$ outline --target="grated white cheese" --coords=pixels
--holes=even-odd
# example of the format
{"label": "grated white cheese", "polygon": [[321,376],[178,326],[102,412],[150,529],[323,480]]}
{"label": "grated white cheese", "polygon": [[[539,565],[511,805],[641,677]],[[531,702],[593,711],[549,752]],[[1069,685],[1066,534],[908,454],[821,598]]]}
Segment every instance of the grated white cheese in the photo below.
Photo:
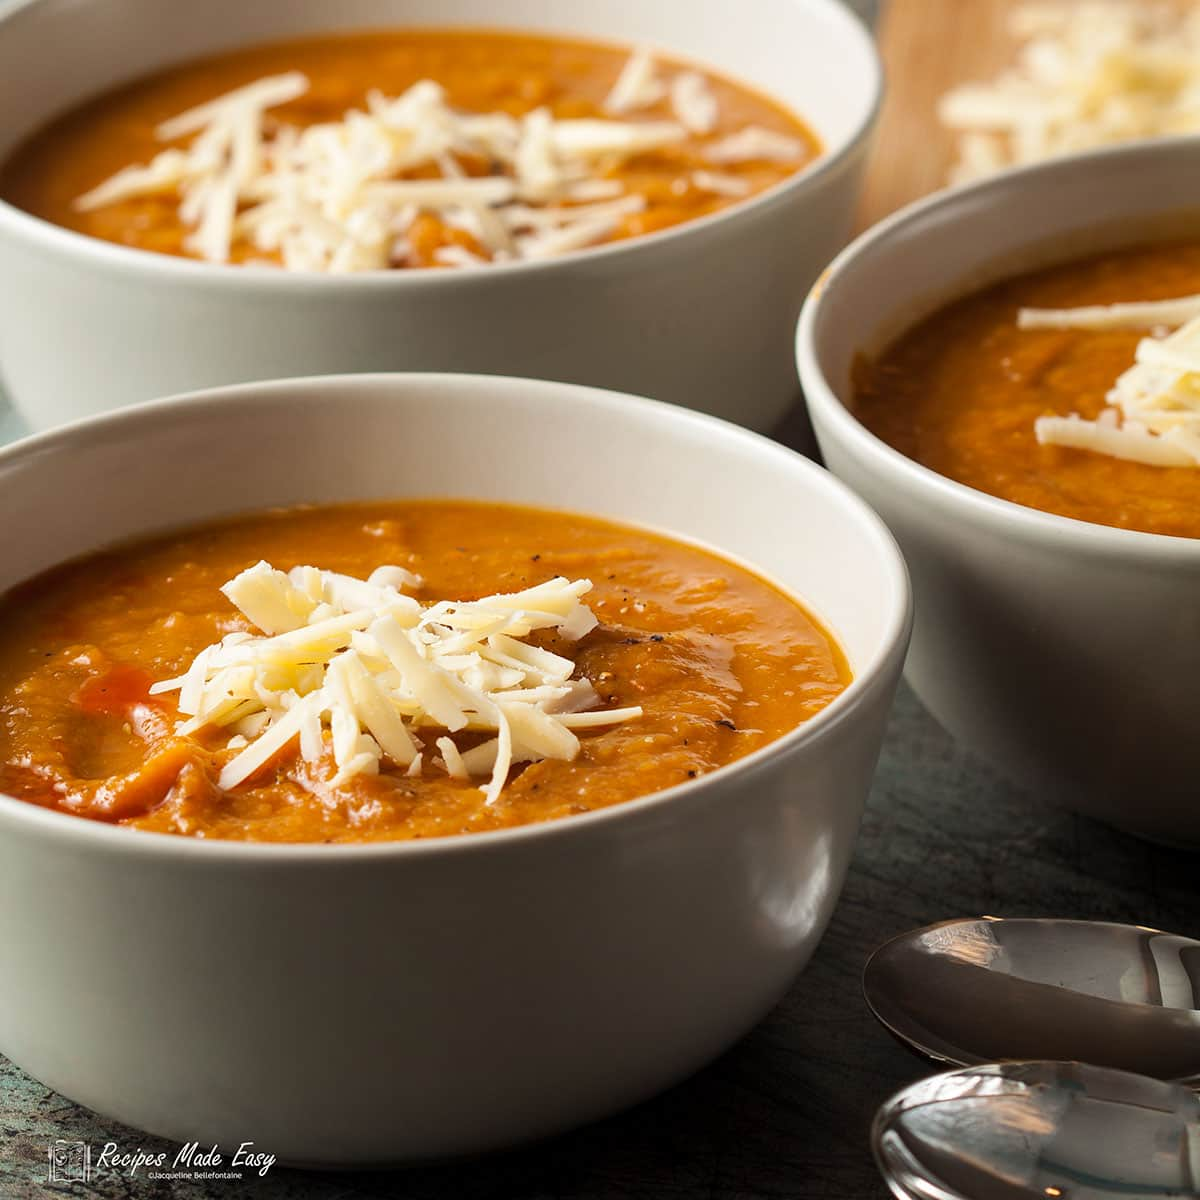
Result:
{"label": "grated white cheese", "polygon": [[686,140],[687,132],[679,123],[664,121],[629,123],[589,118],[554,121],[549,130],[549,140],[553,153],[560,158],[582,162],[628,157],[666,147]]}
{"label": "grated white cheese", "polygon": [[1200,297],[1190,296],[1163,301],[1059,310],[1021,309],[1019,325],[1027,329],[1086,329],[1097,330],[1177,327],[1166,337],[1145,337],[1138,343],[1134,364],[1117,379],[1107,398],[1110,405],[1096,420],[1087,420],[1074,413],[1066,417],[1042,416],[1034,422],[1038,443],[1071,447],[1157,467],[1200,467]]}
{"label": "grated white cheese", "polygon": [[630,55],[613,87],[602,106],[606,111],[614,115],[619,115],[656,105],[666,94],[667,88],[658,77],[657,68],[652,54],[646,47],[637,47]]}
{"label": "grated white cheese", "polygon": [[603,217],[585,221],[575,222],[539,233],[516,239],[522,257],[528,259],[541,259],[554,257],[598,243],[613,233],[617,225],[616,217]]}
{"label": "grated white cheese", "polygon": [[1200,465],[1194,457],[1165,437],[1155,435],[1126,423],[1122,428],[1098,421],[1085,420],[1076,415],[1065,417],[1040,416],[1034,424],[1038,443],[1071,447],[1147,465],[1163,467],[1192,467]]}
{"label": "grated white cheese", "polygon": [[437,748],[441,751],[446,772],[453,778],[466,779],[470,778],[470,774],[457,747],[451,738],[444,736],[436,740]]}
{"label": "grated white cheese", "polygon": [[[622,217],[647,203],[643,195],[623,196],[624,186],[606,175],[626,159],[712,133],[720,117],[717,98],[705,76],[687,69],[666,77],[650,52],[640,47],[631,54],[603,106],[612,119],[557,119],[544,107],[517,119],[506,113],[462,113],[450,107],[439,84],[422,79],[397,98],[370,92],[364,109],[348,110],[342,119],[298,128],[267,112],[304,95],[310,83],[299,71],[263,78],[184,112],[158,125],[157,135],[166,142],[191,137],[190,144],[168,146],[148,164],[128,167],[76,199],[76,207],[84,211],[143,196],[177,194],[186,251],[209,262],[228,263],[237,244],[249,243],[252,261],[293,270],[339,273],[381,270],[413,262],[412,224],[423,211],[471,234],[480,251],[452,243],[433,255],[441,266],[456,267],[559,255],[595,244],[618,233]],[[805,148],[797,140],[752,125],[700,150],[713,165],[800,156]],[[736,177],[713,174],[695,185],[719,195],[740,196],[750,187]],[[627,119],[668,102],[675,119]],[[486,159],[493,174],[468,175],[464,160]],[[598,213],[593,202],[623,199],[632,207]],[[408,177],[433,168],[437,178]]]}
{"label": "grated white cheese", "polygon": [[[445,729],[435,742],[446,772],[455,778],[490,775],[484,788],[490,803],[498,798],[513,764],[550,758],[573,760],[581,747],[574,730],[621,723],[642,716],[639,706],[597,711],[599,697],[588,680],[574,678],[574,660],[521,640],[537,629],[555,629],[567,641],[576,641],[596,627],[597,620],[581,599],[592,587],[590,581],[556,578],[517,593],[423,605],[400,589],[422,584],[419,577],[398,566],[379,567],[365,580],[305,566],[284,573],[260,561],[220,589],[262,633],[233,632],[200,652],[183,676],[153,685],[151,695],[179,691],[180,734],[211,725],[229,730],[226,748],[235,752],[223,766],[218,783],[227,790],[244,782],[297,739],[301,758],[315,764],[333,754],[335,787],[358,775],[378,773],[384,759],[412,775],[421,774],[424,755],[419,730]],[[450,734],[497,735],[463,752]]]}
{"label": "grated white cheese", "polygon": [[[570,201],[582,203],[606,200],[622,196],[624,192],[624,185],[617,179],[594,178],[582,180],[568,184],[564,190],[564,198]],[[636,196],[644,206],[645,200],[644,196]]]}
{"label": "grated white cheese", "polygon": [[1018,313],[1018,327],[1024,329],[1070,329],[1095,331],[1173,328],[1200,316],[1200,294],[1166,300],[1079,307],[1067,309],[1047,309],[1021,308]]}
{"label": "grated white cheese", "polygon": [[570,207],[511,205],[502,211],[501,218],[511,230],[530,230],[541,231],[562,229],[564,222],[589,223],[593,221],[607,219],[615,220],[644,210],[646,206],[645,196],[634,194],[595,203],[577,204]]}
{"label": "grated white cheese", "polygon": [[192,108],[158,125],[156,134],[160,140],[169,141],[223,124],[228,115],[259,112],[295,100],[306,93],[309,85],[306,77],[300,72],[289,72],[278,76],[266,77],[232,91],[216,99]]}
{"label": "grated white cheese", "polygon": [[785,161],[803,154],[804,146],[798,139],[758,126],[751,125],[706,146],[706,154],[711,162],[722,165],[756,161]]}
{"label": "grated white cheese", "polygon": [[676,118],[691,134],[709,135],[715,129],[719,115],[718,101],[707,79],[697,71],[679,73],[672,82],[670,93],[672,108]]}
{"label": "grated white cheese", "polygon": [[943,95],[938,112],[942,123],[959,134],[958,159],[951,171],[951,182],[965,182],[1008,166],[1125,141],[1200,131],[1200,9],[1193,5],[1153,3],[1149,0],[1060,0],[1056,3],[1025,4],[1014,9],[1010,28],[1020,43],[1013,66],[988,83],[968,83]]}
{"label": "grated white cheese", "polygon": [[691,176],[691,182],[699,190],[727,196],[744,196],[749,192],[751,186],[747,180],[740,176],[702,170],[694,170]]}

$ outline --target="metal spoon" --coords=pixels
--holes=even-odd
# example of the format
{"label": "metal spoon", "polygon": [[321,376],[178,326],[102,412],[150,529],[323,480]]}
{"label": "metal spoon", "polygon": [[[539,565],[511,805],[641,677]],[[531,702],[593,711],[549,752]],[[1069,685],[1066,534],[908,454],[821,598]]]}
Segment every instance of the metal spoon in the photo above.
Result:
{"label": "metal spoon", "polygon": [[902,1200],[1054,1200],[1161,1200],[1200,1196],[1200,1099],[1186,1088],[1133,1074],[1073,1063],[1021,1062],[971,1067],[925,1079],[894,1095],[878,1112],[871,1135],[876,1160],[893,1193]]}
{"label": "metal spoon", "polygon": [[1084,921],[983,918],[945,922],[899,936],[875,951],[864,970],[864,994],[873,1013],[894,1035],[935,1060],[961,1066],[1006,1059],[1076,1060],[1200,1086],[1200,942],[1140,927]]}

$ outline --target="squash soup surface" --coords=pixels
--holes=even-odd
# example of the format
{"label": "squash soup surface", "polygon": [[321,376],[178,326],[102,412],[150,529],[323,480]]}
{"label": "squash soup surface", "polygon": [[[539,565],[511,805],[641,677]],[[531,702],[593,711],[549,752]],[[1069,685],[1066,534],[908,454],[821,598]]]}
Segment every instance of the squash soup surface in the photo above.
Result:
{"label": "squash soup surface", "polygon": [[[102,821],[197,837],[286,842],[351,842],[420,838],[498,829],[600,809],[693,779],[770,743],[822,710],[849,683],[849,669],[835,644],[795,601],[746,569],[705,550],[641,530],[565,513],[454,501],[404,501],[280,510],[243,516],[69,563],[26,582],[0,600],[0,790],[33,803]],[[406,567],[423,578],[414,596],[422,602],[515,592],[558,576],[594,581],[587,601],[601,624],[574,644],[547,630],[530,634],[530,642],[575,659],[577,676],[592,680],[604,708],[641,705],[643,716],[612,727],[580,730],[581,751],[574,761],[541,761],[515,766],[495,803],[487,804],[478,778],[457,779],[432,762],[440,729],[417,730],[427,766],[414,778],[385,761],[381,771],[332,785],[333,762],[303,760],[294,741],[241,785],[223,791],[215,781],[233,753],[211,725],[192,736],[176,735],[176,695],[149,695],[150,685],[183,673],[199,651],[232,631],[253,628],[217,589],[262,558],[283,569],[308,563],[363,579],[382,563]]]}
{"label": "squash soup surface", "polygon": [[[253,46],[173,67],[86,102],[32,135],[0,169],[0,198],[62,227],[115,243],[173,255],[190,255],[177,192],[169,189],[80,212],[75,200],[126,167],[147,163],[166,147],[186,144],[186,137],[164,142],[154,132],[159,123],[232,90],[279,73],[303,72],[310,84],[307,94],[269,110],[264,119],[269,130],[282,123],[300,128],[341,120],[349,109],[365,109],[370,92],[396,98],[424,79],[441,85],[448,104],[463,112],[521,117],[543,107],[556,119],[613,118],[603,105],[630,57],[630,48],[589,41],[484,30],[413,29],[322,35]],[[714,73],[656,55],[658,67],[667,72],[699,72],[717,107],[714,128],[680,142],[598,164],[595,179],[612,181],[616,195],[645,197],[642,210],[625,213],[592,244],[649,234],[723,209],[786,179],[819,154],[819,141],[803,122],[779,103]],[[469,228],[436,211],[422,211],[405,234],[406,258],[390,265],[412,267],[446,265],[446,247],[489,258],[491,252]],[[713,166],[705,146],[752,126],[795,142],[797,154],[754,157]],[[675,119],[669,94],[621,118],[645,122]],[[451,166],[473,178],[494,174],[498,167],[481,156],[462,152]],[[270,260],[247,236],[235,237],[230,261]],[[430,163],[392,177],[404,179],[439,179],[447,169]],[[697,184],[706,169],[733,181],[724,194]]]}
{"label": "squash soup surface", "polygon": [[949,478],[995,496],[1050,513],[1131,530],[1193,538],[1200,537],[1200,471],[1193,468],[1149,466],[1075,448],[1038,444],[1033,421],[1047,415],[1097,417],[1117,377],[1133,364],[1135,349],[1147,331],[1018,329],[1016,318],[1019,307],[1062,308],[1167,299],[1200,292],[1200,243],[1138,246],[1020,276],[948,305],[909,331],[875,360],[860,360],[856,367],[854,412],[866,427],[903,454]]}

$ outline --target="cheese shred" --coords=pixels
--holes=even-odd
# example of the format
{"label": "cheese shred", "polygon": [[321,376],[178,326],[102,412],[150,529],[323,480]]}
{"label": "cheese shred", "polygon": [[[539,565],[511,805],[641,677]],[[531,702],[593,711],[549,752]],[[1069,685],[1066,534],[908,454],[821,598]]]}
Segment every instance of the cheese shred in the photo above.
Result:
{"label": "cheese shred", "polygon": [[[645,196],[631,192],[611,173],[627,160],[715,133],[721,111],[708,78],[690,69],[665,73],[647,48],[632,52],[603,106],[606,118],[557,118],[544,106],[518,118],[506,112],[472,113],[452,109],[440,84],[422,79],[396,98],[370,92],[364,108],[348,110],[341,119],[298,128],[274,110],[306,95],[310,80],[297,71],[259,79],[160,123],[155,133],[163,142],[191,141],[165,148],[147,164],[127,167],[74,200],[83,212],[135,198],[177,194],[187,253],[220,264],[241,256],[248,265],[330,273],[362,272],[417,265],[409,233],[423,211],[471,235],[473,245],[442,245],[432,256],[439,267],[470,268],[507,261],[544,259],[587,248],[616,235],[623,220],[645,207]],[[803,142],[751,125],[719,139],[702,141],[697,152],[710,166],[804,156]],[[738,177],[709,175],[706,190],[733,197],[743,193]],[[464,164],[488,163],[490,174],[473,176]],[[598,214],[594,200],[625,201]]]}
{"label": "cheese shred", "polygon": [[1010,166],[1138,139],[1193,133],[1200,130],[1200,10],[1193,5],[1155,3],[1151,0],[1061,0],[1015,6],[1009,24],[1019,47],[1013,65],[992,81],[965,83],[942,96],[938,111],[941,122],[958,135],[958,156],[949,180],[959,184]]}
{"label": "cheese shred", "polygon": [[1106,397],[1109,406],[1093,421],[1077,415],[1038,417],[1034,432],[1040,444],[1071,447],[1156,467],[1200,467],[1200,297],[1189,296],[1159,301],[1053,310],[1021,309],[1017,324],[1024,329],[1079,329],[1095,331],[1148,328],[1165,336],[1147,336],[1138,343],[1134,364],[1118,378]]}
{"label": "cheese shred", "polygon": [[332,786],[379,771],[385,762],[415,777],[428,757],[421,733],[443,731],[434,741],[444,771],[453,778],[489,777],[483,787],[490,804],[498,800],[513,765],[547,759],[574,760],[581,746],[574,730],[617,724],[641,717],[640,706],[604,710],[590,681],[576,677],[574,660],[524,640],[537,630],[552,630],[571,643],[596,627],[596,616],[580,601],[593,584],[559,577],[516,593],[423,605],[401,589],[421,585],[420,578],[397,566],[380,567],[366,581],[304,565],[284,573],[260,561],[220,589],[260,633],[234,632],[200,652],[183,676],[155,684],[150,694],[177,692],[181,735],[209,726],[228,731],[226,749],[231,752],[217,781],[226,790],[246,782],[294,742],[301,758],[315,764],[333,759]]}

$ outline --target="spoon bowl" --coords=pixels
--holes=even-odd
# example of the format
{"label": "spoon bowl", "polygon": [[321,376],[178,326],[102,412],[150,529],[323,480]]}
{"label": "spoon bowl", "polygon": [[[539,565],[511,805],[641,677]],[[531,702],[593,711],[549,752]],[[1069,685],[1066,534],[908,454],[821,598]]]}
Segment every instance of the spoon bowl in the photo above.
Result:
{"label": "spoon bowl", "polygon": [[1200,942],[1137,926],[1082,921],[982,918],[943,922],[898,936],[875,951],[864,969],[864,995],[874,1015],[894,1035],[928,1057],[960,1067],[1007,1059],[1075,1060],[1200,1087]]}
{"label": "spoon bowl", "polygon": [[1012,1062],[977,1066],[924,1079],[896,1094],[879,1109],[871,1135],[876,1160],[893,1194],[903,1200],[1029,1200],[1166,1200],[1200,1195],[1200,1098],[1182,1086],[1110,1069],[1065,1062]]}

